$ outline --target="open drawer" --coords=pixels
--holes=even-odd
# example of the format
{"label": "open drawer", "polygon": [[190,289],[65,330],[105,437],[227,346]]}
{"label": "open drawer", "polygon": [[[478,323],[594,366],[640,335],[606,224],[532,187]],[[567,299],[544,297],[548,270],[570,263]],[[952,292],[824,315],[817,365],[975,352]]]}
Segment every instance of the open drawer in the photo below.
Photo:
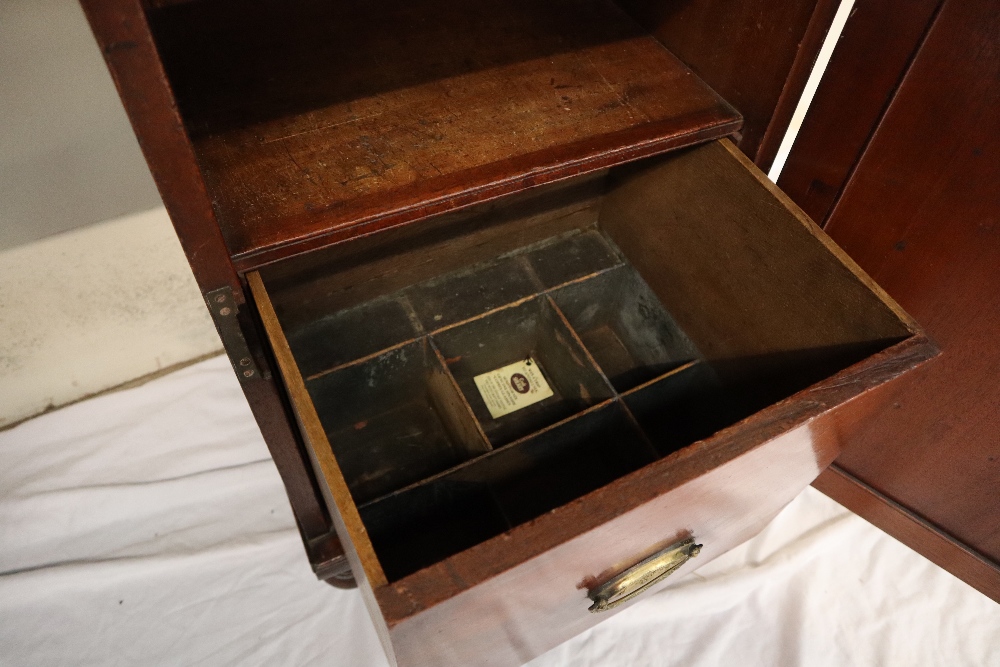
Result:
{"label": "open drawer", "polygon": [[402,666],[519,665],[596,623],[639,590],[654,591],[754,535],[838,454],[835,420],[837,409],[936,353],[915,323],[727,141],[723,140],[527,190],[516,195],[359,237],[253,271],[246,276],[341,540],[392,662]]}

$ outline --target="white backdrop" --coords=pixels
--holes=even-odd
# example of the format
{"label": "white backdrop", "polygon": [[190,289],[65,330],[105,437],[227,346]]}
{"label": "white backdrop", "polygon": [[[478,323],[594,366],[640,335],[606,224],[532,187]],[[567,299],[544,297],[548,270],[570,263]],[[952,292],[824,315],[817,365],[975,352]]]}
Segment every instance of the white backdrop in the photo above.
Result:
{"label": "white backdrop", "polygon": [[[225,357],[216,357],[137,388],[78,403],[0,434],[0,665],[49,666],[130,665],[282,666],[333,665],[383,667],[386,663],[358,594],[317,583],[308,567],[280,481]],[[1000,606],[813,490],[807,488],[758,538],[706,565],[673,588],[652,596],[531,663],[532,667],[570,666],[891,666],[1000,666]]]}

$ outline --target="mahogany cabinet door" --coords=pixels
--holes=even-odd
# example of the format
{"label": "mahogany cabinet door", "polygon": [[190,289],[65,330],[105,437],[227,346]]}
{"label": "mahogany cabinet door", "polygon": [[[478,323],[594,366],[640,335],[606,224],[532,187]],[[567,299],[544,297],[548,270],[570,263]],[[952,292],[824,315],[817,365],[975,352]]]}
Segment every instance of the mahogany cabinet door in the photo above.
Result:
{"label": "mahogany cabinet door", "polygon": [[942,349],[940,357],[914,373],[913,381],[882,389],[843,422],[845,450],[832,469],[817,480],[816,487],[995,600],[1000,599],[1000,381],[1000,158],[1000,50],[997,46],[997,3],[989,0],[933,1],[914,3],[858,3],[779,182],[805,208],[826,219],[825,230],[919,321]]}

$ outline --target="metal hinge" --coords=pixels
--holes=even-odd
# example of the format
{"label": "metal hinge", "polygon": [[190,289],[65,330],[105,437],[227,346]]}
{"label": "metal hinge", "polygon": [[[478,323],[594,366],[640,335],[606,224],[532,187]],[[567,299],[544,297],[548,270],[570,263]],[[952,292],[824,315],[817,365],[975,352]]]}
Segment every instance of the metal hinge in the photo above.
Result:
{"label": "metal hinge", "polygon": [[205,295],[212,317],[231,363],[240,381],[247,382],[261,377],[261,373],[250,352],[237,318],[238,308],[235,301],[232,288],[227,286],[209,292]]}

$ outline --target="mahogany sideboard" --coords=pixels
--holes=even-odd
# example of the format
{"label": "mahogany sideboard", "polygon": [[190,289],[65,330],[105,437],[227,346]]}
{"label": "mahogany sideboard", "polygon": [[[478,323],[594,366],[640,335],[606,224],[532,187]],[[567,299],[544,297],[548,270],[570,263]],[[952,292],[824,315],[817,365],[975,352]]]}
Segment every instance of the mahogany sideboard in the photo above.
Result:
{"label": "mahogany sideboard", "polygon": [[[360,589],[391,662],[401,665],[520,664],[585,629],[650,588],[663,586],[755,534],[848,446],[838,465],[816,484],[850,506],[857,490],[886,501],[888,489],[868,482],[854,441],[868,441],[880,457],[894,447],[877,441],[894,392],[913,391],[912,377],[947,364],[923,329],[759,170],[772,160],[837,5],[826,0],[674,3],[628,0],[350,2],[198,0],[83,0],[83,4],[231,362],[285,484],[309,559],[319,579]],[[873,146],[858,120],[854,156],[840,157],[845,183],[828,226],[834,234]],[[831,129],[812,124],[789,160],[788,178],[807,175],[800,146],[832,144]],[[884,72],[870,97],[894,95]],[[877,225],[862,203],[848,219]],[[821,89],[820,102],[838,95],[834,77]]]}

